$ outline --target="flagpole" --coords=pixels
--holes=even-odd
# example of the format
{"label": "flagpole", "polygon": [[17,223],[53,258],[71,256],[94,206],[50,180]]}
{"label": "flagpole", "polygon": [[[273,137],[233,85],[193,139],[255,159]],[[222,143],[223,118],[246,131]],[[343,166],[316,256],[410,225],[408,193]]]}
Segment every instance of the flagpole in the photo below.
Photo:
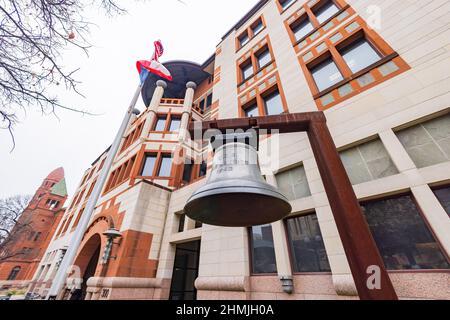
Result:
{"label": "flagpole", "polygon": [[95,207],[103,189],[114,160],[116,156],[122,140],[127,128],[137,102],[143,86],[142,82],[137,88],[129,107],[123,119],[122,123],[111,147],[107,154],[107,157],[104,165],[86,205],[85,211],[83,213],[69,244],[68,248],[58,269],[47,296],[47,299],[55,300],[65,284],[68,274],[70,271],[79,247],[94,211]]}

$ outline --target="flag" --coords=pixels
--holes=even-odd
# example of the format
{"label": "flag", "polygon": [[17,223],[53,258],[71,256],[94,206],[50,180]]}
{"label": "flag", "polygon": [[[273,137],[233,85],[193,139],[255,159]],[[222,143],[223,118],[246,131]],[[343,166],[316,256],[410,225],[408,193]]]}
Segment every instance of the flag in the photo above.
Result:
{"label": "flag", "polygon": [[141,85],[143,85],[148,76],[150,72],[155,74],[170,81],[174,80],[173,79],[170,73],[158,59],[161,57],[164,51],[162,44],[160,40],[154,42],[154,46],[155,48],[154,53],[150,61],[145,60],[137,61],[136,66],[140,76]]}

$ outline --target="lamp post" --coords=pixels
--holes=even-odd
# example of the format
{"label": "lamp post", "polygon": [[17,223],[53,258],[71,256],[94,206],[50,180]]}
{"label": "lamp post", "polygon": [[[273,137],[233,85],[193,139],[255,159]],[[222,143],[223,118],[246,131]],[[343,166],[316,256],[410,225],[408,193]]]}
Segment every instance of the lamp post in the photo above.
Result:
{"label": "lamp post", "polygon": [[107,242],[103,254],[101,263],[105,265],[111,257],[110,258],[113,243],[114,239],[123,237],[122,236],[122,235],[117,229],[111,228],[102,233],[107,237]]}

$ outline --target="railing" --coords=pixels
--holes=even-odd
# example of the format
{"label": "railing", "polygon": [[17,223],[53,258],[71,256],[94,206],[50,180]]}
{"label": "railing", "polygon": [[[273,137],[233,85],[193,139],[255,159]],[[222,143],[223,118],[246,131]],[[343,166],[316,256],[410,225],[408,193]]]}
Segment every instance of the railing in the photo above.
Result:
{"label": "railing", "polygon": [[162,98],[160,104],[177,105],[183,105],[184,103],[184,99],[178,99],[166,98]]}

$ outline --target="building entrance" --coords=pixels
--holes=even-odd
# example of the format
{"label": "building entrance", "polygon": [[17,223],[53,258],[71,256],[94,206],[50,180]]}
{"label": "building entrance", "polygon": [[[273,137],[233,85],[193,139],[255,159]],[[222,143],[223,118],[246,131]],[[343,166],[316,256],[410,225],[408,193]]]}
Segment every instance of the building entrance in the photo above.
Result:
{"label": "building entrance", "polygon": [[169,300],[196,300],[196,290],[194,284],[195,281],[198,276],[199,258],[200,250],[200,240],[176,245],[176,251],[170,294]]}

